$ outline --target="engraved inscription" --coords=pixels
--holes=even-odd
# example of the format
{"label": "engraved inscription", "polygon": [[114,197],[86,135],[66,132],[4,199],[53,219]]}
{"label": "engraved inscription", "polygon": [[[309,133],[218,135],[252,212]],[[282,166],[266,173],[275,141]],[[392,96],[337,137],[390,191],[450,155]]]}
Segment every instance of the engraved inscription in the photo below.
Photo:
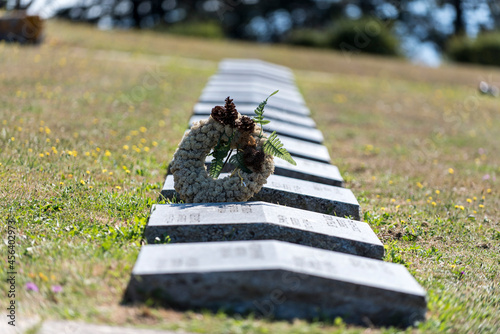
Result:
{"label": "engraved inscription", "polygon": [[249,205],[241,205],[234,204],[230,205],[222,205],[218,207],[218,212],[221,213],[240,213],[238,212],[247,213],[252,213],[252,207]]}
{"label": "engraved inscription", "polygon": [[361,231],[355,222],[351,220],[340,219],[340,218],[328,215],[323,215],[323,219],[324,218],[327,225],[331,227],[338,228],[350,229],[355,232],[361,232]]}
{"label": "engraved inscription", "polygon": [[162,259],[158,260],[157,265],[160,268],[173,268],[177,269],[190,268],[194,268],[198,266],[199,264],[199,260],[195,257],[185,257],[187,258],[179,257],[174,257],[176,258],[172,258]]}
{"label": "engraved inscription", "polygon": [[220,248],[220,254],[222,258],[236,258],[243,259],[241,258],[259,259],[264,259],[264,254],[261,246],[253,244],[249,246],[224,246]]}
{"label": "engraved inscription", "polygon": [[190,223],[199,223],[200,221],[200,213],[194,213],[190,214]]}
{"label": "engraved inscription", "polygon": [[298,256],[294,256],[292,260],[294,265],[299,268],[308,270],[321,271],[329,273],[336,273],[337,270],[334,264],[329,261],[316,259],[307,258]]}
{"label": "engraved inscription", "polygon": [[281,189],[286,190],[291,192],[302,193],[302,191],[301,187],[297,185],[293,185],[281,183],[273,181],[271,182],[271,186]]}
{"label": "engraved inscription", "polygon": [[164,223],[166,224],[170,224],[174,222],[174,215],[172,214],[168,214],[164,215]]}

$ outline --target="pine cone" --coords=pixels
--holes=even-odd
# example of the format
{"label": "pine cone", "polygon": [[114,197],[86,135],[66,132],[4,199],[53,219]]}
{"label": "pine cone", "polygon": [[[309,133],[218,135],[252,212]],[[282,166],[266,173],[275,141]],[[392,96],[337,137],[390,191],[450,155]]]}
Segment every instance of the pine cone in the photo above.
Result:
{"label": "pine cone", "polygon": [[253,133],[253,132],[255,128],[255,123],[251,118],[246,116],[243,116],[235,122],[237,128],[243,132],[246,132]]}
{"label": "pine cone", "polygon": [[217,106],[212,109],[211,115],[213,119],[222,124],[224,124],[224,120],[226,112],[225,108],[221,106]]}
{"label": "pine cone", "polygon": [[265,157],[265,153],[256,149],[255,148],[251,146],[247,146],[244,150],[243,155],[243,159],[246,166],[255,172],[261,172],[262,170],[262,165],[264,161]]}
{"label": "pine cone", "polygon": [[224,122],[225,125],[229,125],[233,127],[236,127],[235,122],[238,118],[238,113],[232,99],[231,100],[229,96],[225,99],[225,105],[226,113],[225,117]]}

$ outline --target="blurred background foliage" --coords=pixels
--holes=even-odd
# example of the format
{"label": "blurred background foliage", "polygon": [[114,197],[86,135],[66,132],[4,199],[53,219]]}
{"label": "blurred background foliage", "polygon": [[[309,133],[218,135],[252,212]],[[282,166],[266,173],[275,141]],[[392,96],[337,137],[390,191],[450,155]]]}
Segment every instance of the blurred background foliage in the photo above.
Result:
{"label": "blurred background foliage", "polygon": [[495,57],[500,47],[500,33],[492,33],[500,28],[500,1],[496,0],[289,0],[94,0],[0,0],[0,6],[10,9],[17,7],[28,8],[28,12],[46,17],[55,16],[73,21],[93,23],[103,29],[120,28],[148,29],[177,34],[210,38],[227,38],[276,43],[282,43],[388,55],[403,55],[414,61],[438,66],[442,59],[491,65],[498,65],[500,57]]}

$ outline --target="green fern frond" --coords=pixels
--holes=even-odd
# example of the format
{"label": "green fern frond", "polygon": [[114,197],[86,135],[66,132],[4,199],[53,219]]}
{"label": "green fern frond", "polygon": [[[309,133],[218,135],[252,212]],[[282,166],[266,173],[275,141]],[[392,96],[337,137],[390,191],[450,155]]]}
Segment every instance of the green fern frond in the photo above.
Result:
{"label": "green fern frond", "polygon": [[223,160],[219,160],[215,159],[211,162],[209,170],[209,175],[214,178],[217,178],[220,174],[222,172],[223,166]]}
{"label": "green fern frond", "polygon": [[231,145],[231,141],[227,142],[222,142],[220,139],[213,151],[208,155],[212,155],[214,158],[211,163],[209,170],[209,175],[214,178],[218,178],[224,166],[224,160],[228,154],[230,150]]}
{"label": "green fern frond", "polygon": [[256,115],[253,119],[255,123],[260,124],[262,128],[262,126],[269,123],[270,121],[264,119],[263,115],[265,106],[266,106],[268,99],[279,92],[279,90],[276,90],[276,91],[269,95],[265,100],[261,102],[254,112]]}
{"label": "green fern frond", "polygon": [[243,152],[239,151],[238,153],[234,155],[230,158],[229,163],[230,163],[236,167],[241,169],[244,172],[248,173],[252,173],[252,171],[245,165],[243,157]]}
{"label": "green fern frond", "polygon": [[289,152],[283,147],[283,145],[277,136],[276,131],[274,131],[268,138],[263,146],[263,149],[265,153],[275,156],[288,162],[293,165],[296,165],[296,163],[293,159]]}

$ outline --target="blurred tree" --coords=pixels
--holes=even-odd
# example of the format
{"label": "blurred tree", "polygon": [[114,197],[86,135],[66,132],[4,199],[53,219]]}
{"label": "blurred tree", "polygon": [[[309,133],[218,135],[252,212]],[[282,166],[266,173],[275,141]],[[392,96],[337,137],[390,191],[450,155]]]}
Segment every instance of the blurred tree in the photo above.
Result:
{"label": "blurred tree", "polygon": [[[115,0],[78,0],[76,5],[59,11],[58,15],[74,20],[93,22],[98,23],[100,27],[149,28],[159,24],[167,26],[180,23],[218,22],[227,37],[272,42],[286,41],[293,30],[301,29],[309,33],[315,30],[324,31],[344,18],[359,19],[366,17],[374,17],[384,23],[384,27],[390,27],[402,43],[403,52],[408,54],[414,51],[419,44],[426,43],[439,52],[443,50],[451,37],[459,35],[472,34],[500,26],[500,0],[494,0],[287,0]],[[40,2],[49,2],[58,0],[33,0]]]}

